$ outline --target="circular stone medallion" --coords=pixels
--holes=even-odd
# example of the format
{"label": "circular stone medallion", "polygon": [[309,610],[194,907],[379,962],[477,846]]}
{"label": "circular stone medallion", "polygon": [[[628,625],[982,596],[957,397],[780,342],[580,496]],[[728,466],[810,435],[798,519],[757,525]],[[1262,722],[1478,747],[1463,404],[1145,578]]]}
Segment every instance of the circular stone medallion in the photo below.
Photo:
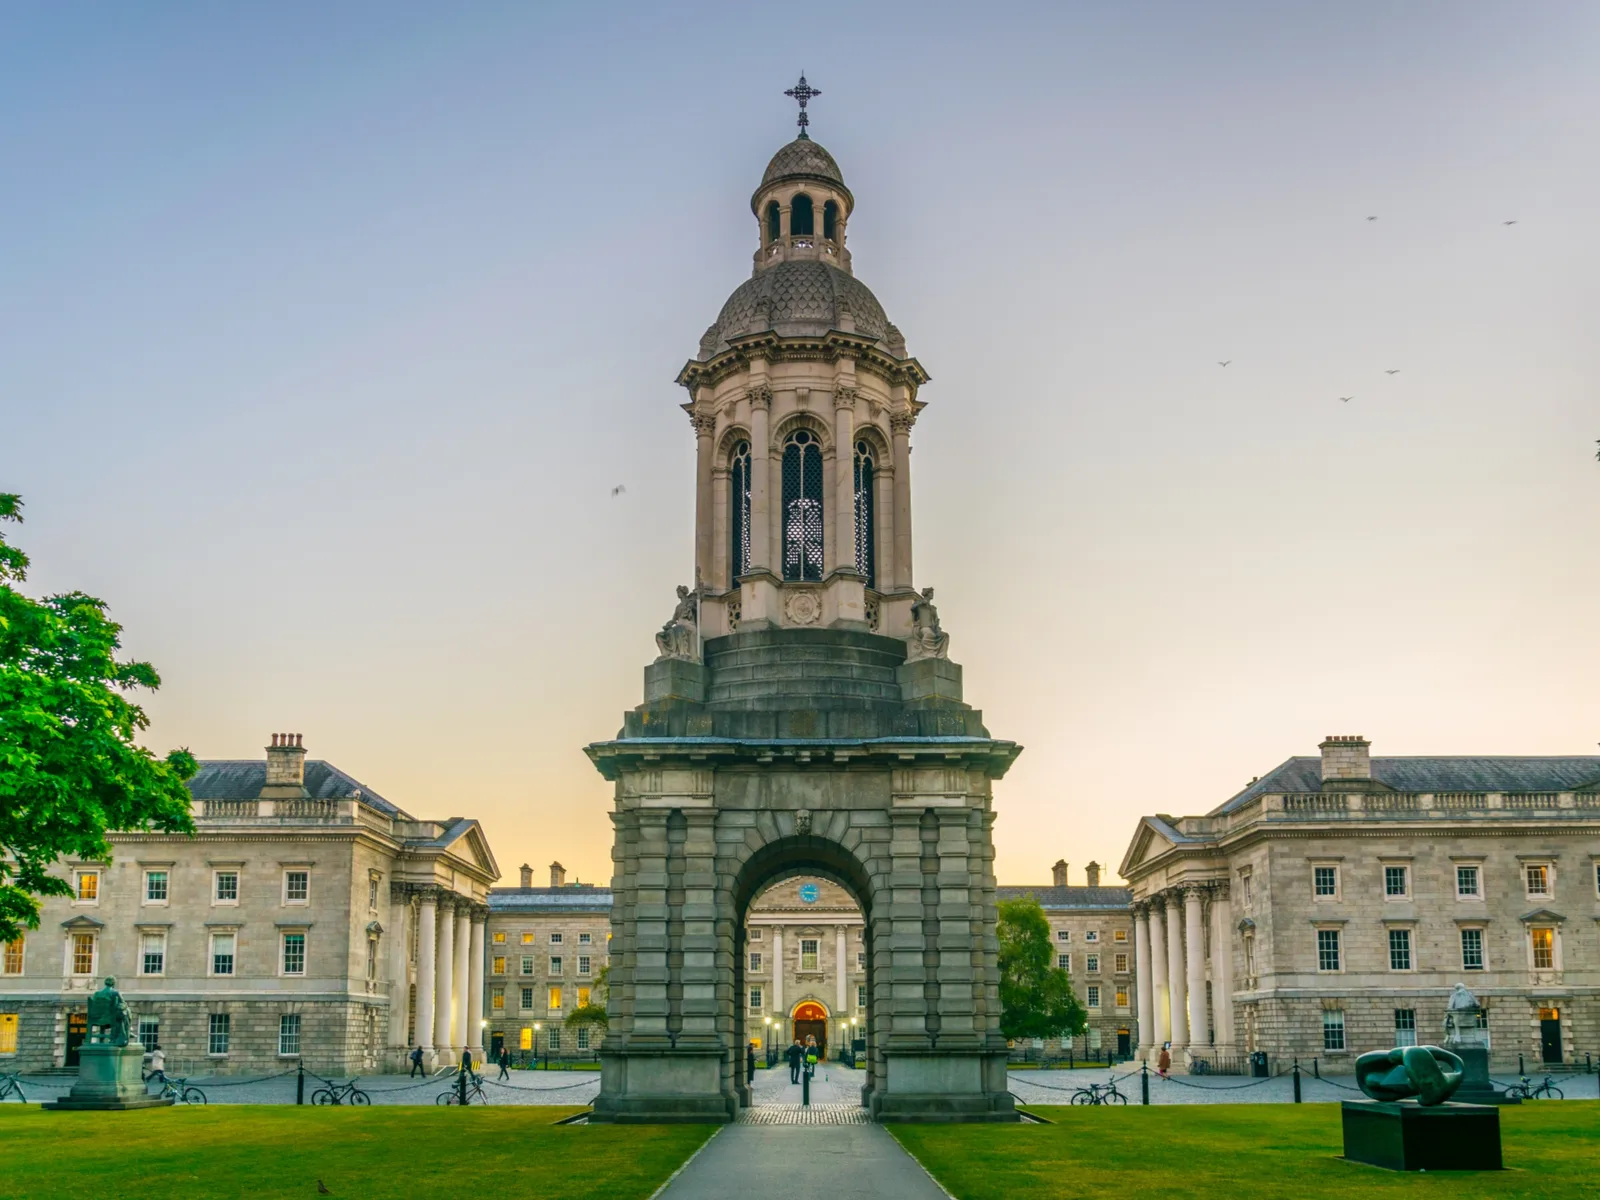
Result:
{"label": "circular stone medallion", "polygon": [[815,883],[805,883],[799,887],[799,897],[802,902],[808,904],[817,903],[820,897],[820,889]]}
{"label": "circular stone medallion", "polygon": [[802,625],[815,624],[821,617],[821,604],[819,596],[812,590],[791,592],[786,601],[786,614],[792,623]]}

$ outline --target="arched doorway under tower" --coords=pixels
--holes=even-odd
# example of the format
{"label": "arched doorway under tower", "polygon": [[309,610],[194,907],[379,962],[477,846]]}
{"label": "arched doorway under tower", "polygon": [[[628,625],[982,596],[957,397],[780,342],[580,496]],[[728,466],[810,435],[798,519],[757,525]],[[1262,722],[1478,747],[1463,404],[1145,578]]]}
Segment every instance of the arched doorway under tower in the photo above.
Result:
{"label": "arched doorway under tower", "polygon": [[816,1001],[808,1000],[796,1004],[790,1016],[791,1037],[805,1046],[808,1037],[814,1037],[818,1046],[819,1058],[826,1059],[828,1048],[829,1013],[824,1005]]}

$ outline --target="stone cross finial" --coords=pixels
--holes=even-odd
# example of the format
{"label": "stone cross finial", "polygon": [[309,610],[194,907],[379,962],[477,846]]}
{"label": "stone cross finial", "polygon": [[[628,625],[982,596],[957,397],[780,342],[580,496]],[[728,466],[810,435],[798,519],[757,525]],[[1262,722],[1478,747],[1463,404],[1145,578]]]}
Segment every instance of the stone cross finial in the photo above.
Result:
{"label": "stone cross finial", "polygon": [[784,94],[796,100],[799,106],[797,123],[800,129],[799,138],[809,140],[807,129],[809,119],[806,109],[809,100],[821,94],[821,90],[810,87],[802,71],[798,84],[794,87],[786,90]]}

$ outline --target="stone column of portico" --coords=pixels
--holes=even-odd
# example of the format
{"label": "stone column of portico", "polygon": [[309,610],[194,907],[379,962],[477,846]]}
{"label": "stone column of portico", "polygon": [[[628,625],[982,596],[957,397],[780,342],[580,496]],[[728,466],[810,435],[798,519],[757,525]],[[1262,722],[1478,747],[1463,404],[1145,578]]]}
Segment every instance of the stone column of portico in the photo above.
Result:
{"label": "stone column of portico", "polygon": [[455,936],[454,899],[441,897],[438,945],[434,999],[433,1047],[442,1058],[450,1059],[452,1050],[451,1031],[453,1002],[454,940]]}
{"label": "stone column of portico", "polygon": [[[685,807],[686,833],[681,849],[685,864],[682,878],[683,898],[680,910],[682,955],[679,1047],[718,1047],[718,1033],[717,960],[718,948],[717,923],[715,812],[709,807]],[[726,1047],[729,1052],[725,1085],[731,1087],[736,1076],[742,1081],[742,1048],[730,1038]]]}
{"label": "stone column of portico", "polygon": [[415,1040],[428,1055],[435,1047],[435,995],[437,971],[437,900],[431,889],[422,893],[418,904],[417,1007],[415,1022]]}
{"label": "stone column of portico", "polygon": [[464,899],[457,900],[454,945],[455,960],[453,969],[452,1012],[452,1048],[458,1051],[473,1044],[473,1035],[468,1023],[471,935],[471,911],[469,903]]}
{"label": "stone column of portico", "polygon": [[792,1035],[786,1021],[786,1012],[784,1008],[783,988],[784,974],[783,936],[782,927],[774,925],[772,931],[771,968],[772,972],[771,997],[771,1006],[777,1020],[782,1027],[781,1034],[782,1044],[787,1045]]}
{"label": "stone column of portico", "polygon": [[1182,1051],[1186,1049],[1190,1041],[1188,1021],[1182,930],[1182,889],[1175,889],[1165,893],[1166,944],[1168,964],[1170,1037],[1174,1062],[1180,1061]]}
{"label": "stone column of portico", "polygon": [[771,389],[765,383],[750,387],[748,394],[752,442],[751,461],[751,540],[749,571],[771,571],[774,559],[772,550],[770,500],[771,453],[769,441],[769,414],[772,397]]}
{"label": "stone column of portico", "polygon": [[635,919],[636,941],[633,989],[633,1015],[631,1041],[643,1044],[668,1044],[669,937],[667,810],[651,807],[638,813],[638,855],[635,882]]}
{"label": "stone column of portico", "polygon": [[856,571],[856,538],[854,470],[854,410],[858,388],[849,384],[840,384],[834,391],[835,445],[835,566],[839,571]]}
{"label": "stone column of portico", "polygon": [[407,951],[409,926],[412,918],[411,892],[403,885],[392,885],[389,922],[382,935],[388,939],[389,962],[388,975],[389,1009],[387,1043],[391,1049],[406,1046],[410,996]]}
{"label": "stone column of portico", "polygon": [[1155,893],[1146,903],[1151,958],[1148,990],[1153,1012],[1150,1043],[1156,1052],[1171,1039],[1169,996],[1168,961],[1166,951],[1164,900],[1160,893]]}
{"label": "stone column of portico", "polygon": [[[713,453],[712,440],[716,422],[714,414],[695,413],[690,418],[696,437],[697,462],[696,467],[696,577],[695,586],[712,579],[714,569],[712,543],[713,511],[712,468]],[[700,389],[705,394],[710,389]]]}
{"label": "stone column of portico", "polygon": [[487,910],[474,906],[471,913],[467,999],[468,1003],[466,1044],[474,1050],[474,1057],[480,1059],[485,1057],[486,1030],[484,1021],[485,927]]}
{"label": "stone column of portico", "polygon": [[1190,1052],[1206,1048],[1209,1043],[1206,1010],[1203,909],[1203,894],[1197,886],[1184,889],[1187,1009]]}
{"label": "stone column of portico", "polygon": [[942,1047],[976,1048],[983,1044],[982,1032],[977,1026],[974,987],[976,980],[975,951],[982,951],[973,936],[973,914],[974,892],[982,889],[981,867],[974,879],[972,822],[983,818],[980,809],[938,809],[937,935],[939,1002],[938,1044]]}
{"label": "stone column of portico", "polygon": [[1138,1059],[1146,1062],[1150,1056],[1156,1034],[1152,996],[1151,926],[1148,905],[1141,903],[1135,906],[1135,980],[1139,1042]]}
{"label": "stone column of portico", "polygon": [[1222,884],[1212,892],[1212,914],[1213,924],[1211,944],[1212,1001],[1216,1027],[1216,1038],[1219,1052],[1233,1054],[1236,1046],[1233,1007],[1233,977],[1231,953],[1232,939],[1231,903],[1227,884]]}
{"label": "stone column of portico", "polygon": [[909,412],[892,414],[890,419],[895,463],[893,525],[895,541],[893,560],[893,583],[896,589],[910,588],[913,582],[911,535],[911,495],[909,434],[916,418]]}

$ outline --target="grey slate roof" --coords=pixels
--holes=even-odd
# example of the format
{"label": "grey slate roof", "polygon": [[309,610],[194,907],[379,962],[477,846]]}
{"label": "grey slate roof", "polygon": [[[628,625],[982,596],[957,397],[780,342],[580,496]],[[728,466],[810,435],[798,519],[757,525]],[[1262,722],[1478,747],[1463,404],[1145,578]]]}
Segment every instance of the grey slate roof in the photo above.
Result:
{"label": "grey slate roof", "polygon": [[1130,888],[1102,886],[1093,887],[1083,886],[996,886],[997,901],[1034,897],[1045,910],[1080,910],[1119,909],[1128,907],[1132,901],[1132,892]]}
{"label": "grey slate roof", "polygon": [[765,187],[781,179],[790,178],[818,178],[844,186],[842,174],[833,156],[819,144],[808,137],[800,137],[779,149],[770,161],[764,173],[761,186]]}
{"label": "grey slate roof", "polygon": [[[1403,792],[1559,792],[1575,790],[1600,781],[1600,756],[1544,757],[1372,757],[1370,770],[1375,781]],[[1212,815],[1228,813],[1265,794],[1318,792],[1321,788],[1321,757],[1301,756],[1289,759],[1213,811]]]}
{"label": "grey slate roof", "polygon": [[[187,783],[192,796],[201,800],[257,800],[266,780],[266,760],[208,760],[200,763],[198,773]],[[368,787],[324,760],[307,760],[304,764],[304,785],[309,797],[320,799],[347,798],[358,794],[363,802],[388,815],[399,815],[401,810]]]}
{"label": "grey slate roof", "polygon": [[840,308],[849,308],[857,335],[882,340],[888,337],[890,324],[882,305],[865,285],[841,269],[820,261],[787,260],[761,270],[731,293],[716,321],[702,338],[700,357],[703,361],[726,349],[730,338],[771,330],[782,336],[821,336],[839,327]]}
{"label": "grey slate roof", "polygon": [[513,888],[494,887],[489,891],[488,902],[491,912],[609,911],[613,902],[610,887],[581,886]]}

